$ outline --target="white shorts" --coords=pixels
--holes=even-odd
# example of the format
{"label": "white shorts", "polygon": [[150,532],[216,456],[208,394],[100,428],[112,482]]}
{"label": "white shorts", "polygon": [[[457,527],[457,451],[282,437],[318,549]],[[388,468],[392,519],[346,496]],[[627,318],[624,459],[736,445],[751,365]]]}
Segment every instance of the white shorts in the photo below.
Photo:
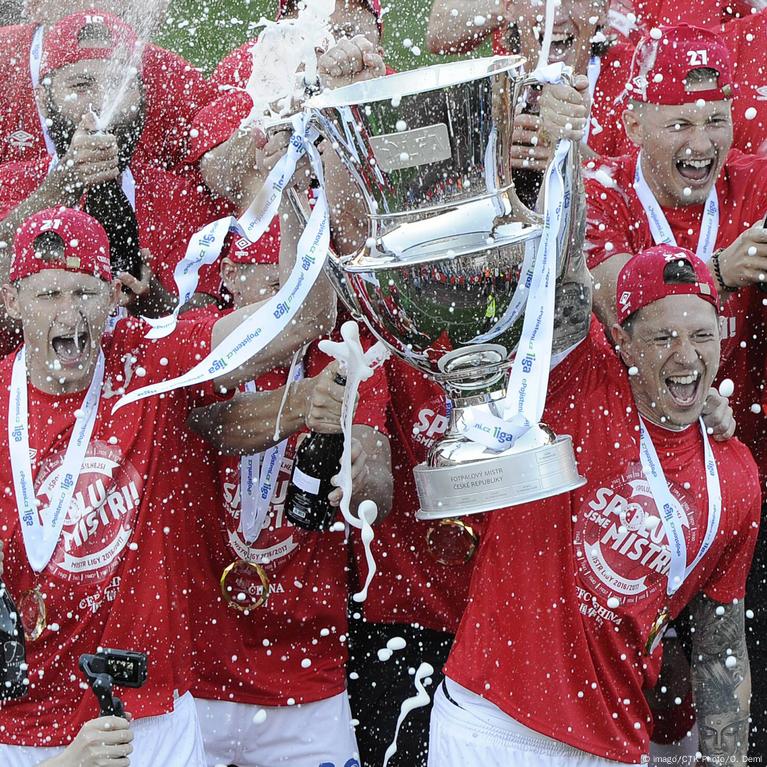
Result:
{"label": "white shorts", "polygon": [[359,756],[347,693],[343,692],[328,699],[299,705],[271,707],[201,699],[195,699],[202,732],[208,767],[235,764],[239,767],[360,767]]}
{"label": "white shorts", "polygon": [[448,699],[441,684],[436,692],[431,719],[428,763],[429,767],[614,767],[620,763],[597,757],[545,736],[524,726],[504,713],[495,705],[446,678],[447,690],[454,703]]}
{"label": "white shorts", "polygon": [[[173,711],[159,716],[136,719],[131,726],[134,733],[133,750],[130,756],[130,767],[204,767],[205,763],[203,744],[193,697],[187,692],[176,700]],[[0,744],[0,766],[5,767],[35,767],[45,760],[56,756],[64,751],[64,747],[29,747]]]}

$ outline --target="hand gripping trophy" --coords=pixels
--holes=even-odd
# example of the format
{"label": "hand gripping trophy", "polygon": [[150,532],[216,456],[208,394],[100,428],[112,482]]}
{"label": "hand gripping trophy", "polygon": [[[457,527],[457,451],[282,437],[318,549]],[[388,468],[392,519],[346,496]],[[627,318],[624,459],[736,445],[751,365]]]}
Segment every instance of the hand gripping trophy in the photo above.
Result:
{"label": "hand gripping trophy", "polygon": [[305,106],[354,179],[367,205],[367,238],[358,252],[340,259],[331,255],[326,269],[344,302],[390,350],[445,388],[450,423],[446,433],[415,472],[422,519],[438,519],[484,512],[566,492],[584,483],[577,470],[571,437],[554,434],[541,422],[550,366],[587,333],[590,279],[582,256],[585,216],[577,147],[560,141],[545,175],[538,214],[519,201],[510,164],[514,112],[537,77],[524,77],[521,57],[495,57],[429,67],[361,82],[314,96]]}

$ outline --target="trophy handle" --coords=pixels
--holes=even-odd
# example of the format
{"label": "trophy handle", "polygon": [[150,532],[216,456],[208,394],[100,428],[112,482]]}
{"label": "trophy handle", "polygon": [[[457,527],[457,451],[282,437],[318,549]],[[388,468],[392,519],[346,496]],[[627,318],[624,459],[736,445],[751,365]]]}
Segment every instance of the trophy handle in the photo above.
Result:
{"label": "trophy handle", "polygon": [[[532,210],[519,199],[514,183],[514,174],[510,167],[509,173],[512,183],[507,191],[511,210],[509,214],[496,220],[496,226],[515,221],[523,220],[531,224],[540,226],[542,222],[542,215],[536,211]],[[541,84],[539,80],[531,74],[514,81],[512,96],[509,105],[509,118],[511,126],[512,135],[515,116],[514,110],[524,90],[529,87]],[[573,81],[571,73],[565,70],[563,74],[564,82],[572,87]],[[570,166],[577,162],[578,152],[572,152]]]}

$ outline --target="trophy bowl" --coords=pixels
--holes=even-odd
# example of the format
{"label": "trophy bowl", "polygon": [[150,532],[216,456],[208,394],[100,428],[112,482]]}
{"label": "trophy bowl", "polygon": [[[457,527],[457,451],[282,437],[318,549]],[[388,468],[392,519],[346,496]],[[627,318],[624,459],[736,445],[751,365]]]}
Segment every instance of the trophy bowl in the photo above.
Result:
{"label": "trophy bowl", "polygon": [[[534,262],[543,229],[543,216],[520,202],[510,161],[515,108],[523,107],[529,87],[538,81],[524,76],[521,56],[486,58],[434,66],[365,81],[316,95],[307,102],[321,133],[328,139],[357,184],[367,211],[368,235],[357,252],[331,260],[327,273],[344,301],[394,353],[444,387],[448,400],[449,428],[415,472],[422,518],[434,519],[483,512],[565,492],[585,482],[578,474],[570,438],[539,429],[540,443],[496,452],[468,439],[462,432],[463,423],[481,410],[497,415],[524,323],[530,266]],[[567,192],[575,202],[560,229],[556,271],[558,288],[575,284],[585,308],[588,274],[581,278],[570,265],[570,253],[582,255],[584,219],[577,152],[571,152],[566,171]],[[554,346],[563,349],[578,341],[560,310]]]}

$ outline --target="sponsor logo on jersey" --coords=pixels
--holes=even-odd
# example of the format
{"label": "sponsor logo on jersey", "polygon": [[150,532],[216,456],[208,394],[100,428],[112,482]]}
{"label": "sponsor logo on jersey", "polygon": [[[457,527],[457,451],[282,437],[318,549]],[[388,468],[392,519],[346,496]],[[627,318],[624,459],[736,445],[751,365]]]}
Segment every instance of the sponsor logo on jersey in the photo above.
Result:
{"label": "sponsor logo on jersey", "polygon": [[8,135],[6,140],[16,149],[23,150],[31,147],[33,143],[34,138],[35,137],[23,130],[20,129]]}
{"label": "sponsor logo on jersey", "polygon": [[[256,541],[250,542],[245,540],[240,529],[241,493],[239,478],[239,464],[235,465],[234,470],[226,472],[225,479],[221,484],[226,515],[225,523],[226,527],[225,534],[232,553],[244,561],[257,562],[269,571],[277,567],[298,548],[302,540],[308,535],[307,531],[295,527],[285,515],[285,502],[294,460],[286,455],[283,459],[276,482],[275,491],[262,529]],[[278,591],[276,584],[272,584],[270,591]]]}
{"label": "sponsor logo on jersey", "polygon": [[[592,596],[604,601],[616,597],[621,605],[635,604],[654,595],[666,586],[671,557],[665,530],[640,465],[636,463],[629,472],[617,478],[608,486],[602,486],[586,497],[578,515],[574,533],[574,545],[579,576],[584,592],[582,602],[587,603]],[[683,526],[687,541],[695,541],[698,524],[686,500],[685,494],[672,484],[672,491],[679,500],[686,517]]]}
{"label": "sponsor logo on jersey", "polygon": [[767,85],[763,85],[755,87],[756,96],[756,100],[763,101],[767,101]]}
{"label": "sponsor logo on jersey", "polygon": [[[81,583],[95,582],[100,583],[113,574],[130,539],[138,513],[144,482],[141,475],[132,464],[124,458],[118,448],[99,441],[92,441],[89,446],[70,506],[67,512],[60,538],[49,565],[49,570],[58,577]],[[43,502],[49,501],[54,487],[63,480],[61,470],[64,454],[63,450],[45,458],[36,481],[36,493]]]}

